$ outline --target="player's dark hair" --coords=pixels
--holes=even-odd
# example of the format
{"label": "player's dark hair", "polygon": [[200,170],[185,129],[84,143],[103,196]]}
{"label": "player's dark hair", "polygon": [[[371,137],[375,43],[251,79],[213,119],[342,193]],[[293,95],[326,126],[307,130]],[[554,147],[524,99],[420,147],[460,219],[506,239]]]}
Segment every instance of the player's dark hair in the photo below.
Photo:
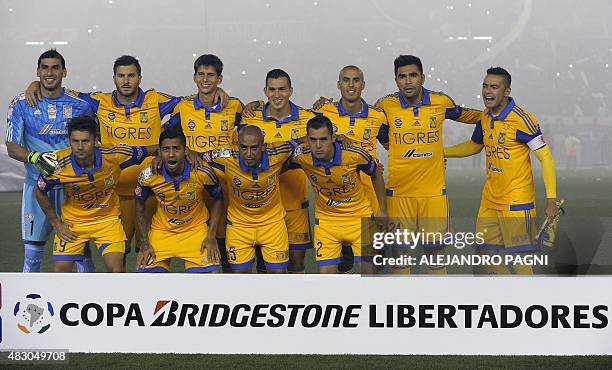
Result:
{"label": "player's dark hair", "polygon": [[68,135],[70,138],[72,131],[83,131],[91,133],[95,137],[93,138],[98,138],[98,133],[99,125],[95,118],[90,116],[78,116],[80,117],[75,117],[68,121],[67,126]]}
{"label": "player's dark hair", "polygon": [[127,55],[123,55],[121,56],[115,60],[113,67],[113,73],[116,74],[117,68],[120,66],[126,66],[135,65],[139,76],[141,75],[141,67],[137,58]]}
{"label": "player's dark hair", "polygon": [[267,86],[267,83],[269,79],[276,79],[284,77],[288,80],[289,87],[291,87],[291,79],[288,73],[281,69],[273,69],[267,73],[265,81],[265,85]]}
{"label": "player's dark hair", "polygon": [[510,73],[505,69],[501,67],[492,67],[488,69],[487,69],[486,73],[488,74],[495,75],[503,76],[508,88],[511,86],[511,81],[512,79]]}
{"label": "player's dark hair", "polygon": [[58,59],[60,60],[62,68],[65,69],[65,60],[63,56],[55,49],[49,49],[41,54],[38,59],[37,66],[40,67],[41,65],[41,60],[49,58]]}
{"label": "player's dark hair", "polygon": [[311,128],[314,129],[319,129],[325,127],[327,127],[329,136],[332,136],[334,132],[333,124],[329,118],[323,115],[315,115],[317,116],[311,118],[307,123],[307,133]]}
{"label": "player's dark hair", "polygon": [[412,55],[399,55],[394,61],[394,75],[397,75],[397,72],[399,68],[404,66],[411,65],[416,65],[421,74],[423,73],[423,69],[421,60],[417,57]]}
{"label": "player's dark hair", "polygon": [[187,143],[186,137],[181,128],[180,127],[178,128],[173,128],[164,130],[160,135],[159,139],[159,143],[160,147],[161,147],[163,140],[170,139],[177,139],[177,138],[181,141],[182,145],[186,147],[186,141]]}
{"label": "player's dark hair", "polygon": [[197,72],[197,69],[201,66],[212,66],[220,77],[222,74],[223,68],[223,64],[221,60],[215,55],[211,54],[205,54],[198,57],[194,63],[194,76]]}

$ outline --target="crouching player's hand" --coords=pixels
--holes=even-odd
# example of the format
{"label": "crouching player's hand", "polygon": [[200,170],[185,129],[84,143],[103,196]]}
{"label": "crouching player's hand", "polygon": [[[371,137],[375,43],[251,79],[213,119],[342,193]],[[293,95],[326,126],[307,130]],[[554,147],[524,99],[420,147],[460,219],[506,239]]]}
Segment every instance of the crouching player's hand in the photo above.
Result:
{"label": "crouching player's hand", "polygon": [[154,262],[156,257],[151,245],[148,240],[140,242],[140,251],[138,252],[136,264],[136,269],[145,268],[150,265]]}
{"label": "crouching player's hand", "polygon": [[202,243],[200,251],[202,254],[206,249],[206,259],[209,263],[214,264],[219,264],[220,260],[220,254],[219,249],[215,235],[208,234]]}

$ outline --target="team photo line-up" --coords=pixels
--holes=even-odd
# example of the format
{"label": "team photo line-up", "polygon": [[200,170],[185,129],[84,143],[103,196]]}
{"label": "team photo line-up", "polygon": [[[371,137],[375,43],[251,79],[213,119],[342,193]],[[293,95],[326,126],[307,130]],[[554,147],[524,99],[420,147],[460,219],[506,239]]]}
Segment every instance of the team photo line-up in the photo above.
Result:
{"label": "team photo line-up", "polygon": [[[135,239],[138,272],[169,272],[171,258],[183,259],[186,272],[250,272],[256,264],[257,271],[271,273],[304,273],[306,250],[313,248],[319,273],[347,272],[353,268],[367,274],[375,273],[370,235],[376,224],[362,220],[403,219],[402,229],[448,233],[450,225],[445,180],[445,158],[472,156],[486,149],[486,177],[475,229],[483,233],[483,242],[475,247],[479,255],[496,255],[500,253],[528,254],[538,252],[543,240],[537,237],[534,183],[530,152],[541,162],[546,195],[545,214],[547,224],[559,216],[554,161],[535,117],[517,104],[511,96],[511,75],[500,66],[487,69],[482,85],[483,110],[460,107],[446,94],[425,89],[422,61],[413,55],[401,55],[394,60],[394,75],[398,90],[369,106],[361,96],[366,84],[361,69],[351,65],[341,68],[337,84],[341,97],[338,101],[322,97],[308,110],[290,101],[293,91],[289,74],[276,68],[266,74],[264,92],[267,100],[244,104],[221,89],[223,65],[218,57],[207,53],[195,59],[193,80],[198,93],[182,98],[140,88],[141,67],[137,58],[123,55],[114,62],[113,75],[116,91],[84,93],[64,88],[61,82],[67,74],[65,59],[53,48],[38,57],[37,80],[11,101],[8,111],[6,145],[9,156],[26,164],[21,220],[24,245],[24,272],[40,272],[45,246],[54,229],[53,270],[61,272],[94,272],[90,244],[97,247],[108,272],[123,272],[131,241]],[[442,125],[448,119],[474,126],[473,135],[464,142],[450,147],[443,147]],[[485,267],[487,274],[533,274],[532,266],[517,264],[511,268],[503,265]],[[383,166],[376,157],[377,140],[388,151],[387,182],[383,178]],[[312,237],[309,213],[307,182],[311,185],[316,203]],[[425,255],[437,255],[445,251],[442,243],[420,243]],[[413,248],[395,245],[391,252],[395,257],[413,253]],[[430,274],[447,274],[445,265],[429,265]],[[397,273],[410,273],[409,267],[395,268]]]}

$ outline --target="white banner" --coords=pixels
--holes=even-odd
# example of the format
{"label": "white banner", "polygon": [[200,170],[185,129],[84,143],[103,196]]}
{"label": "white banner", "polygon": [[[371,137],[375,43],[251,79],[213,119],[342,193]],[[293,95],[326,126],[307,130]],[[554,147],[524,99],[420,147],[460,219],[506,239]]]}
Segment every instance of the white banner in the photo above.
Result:
{"label": "white banner", "polygon": [[612,354],[612,330],[610,326],[612,299],[612,277],[380,277],[305,275],[216,275],[156,274],[18,274],[2,273],[0,277],[1,301],[1,349],[67,349],[72,352],[107,352],[287,354],[480,354],[577,355]]}

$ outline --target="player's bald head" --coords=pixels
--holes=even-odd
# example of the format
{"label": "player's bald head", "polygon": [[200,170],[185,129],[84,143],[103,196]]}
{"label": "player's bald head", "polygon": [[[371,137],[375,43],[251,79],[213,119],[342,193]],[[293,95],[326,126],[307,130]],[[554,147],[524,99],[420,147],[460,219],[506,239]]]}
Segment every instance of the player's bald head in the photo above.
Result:
{"label": "player's bald head", "polygon": [[339,75],[339,80],[342,80],[342,78],[345,72],[348,71],[356,71],[361,79],[362,80],[364,80],[363,72],[362,71],[359,67],[352,65],[347,65],[340,70]]}
{"label": "player's bald head", "polygon": [[264,137],[262,130],[258,127],[253,125],[247,125],[240,130],[239,133],[238,137],[240,142],[255,140],[260,143],[263,143]]}

